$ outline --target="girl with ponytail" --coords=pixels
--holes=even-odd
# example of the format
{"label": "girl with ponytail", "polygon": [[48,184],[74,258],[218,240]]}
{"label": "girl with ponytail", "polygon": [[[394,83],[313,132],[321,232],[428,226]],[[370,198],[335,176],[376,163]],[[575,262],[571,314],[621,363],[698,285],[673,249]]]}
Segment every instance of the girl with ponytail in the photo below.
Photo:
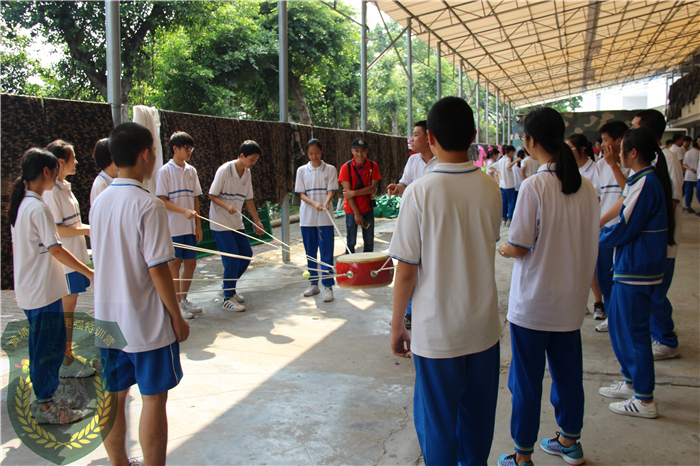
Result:
{"label": "girl with ponytail", "polygon": [[[84,264],[90,264],[85,238],[90,233],[90,226],[82,223],[79,203],[72,192],[72,185],[66,180],[66,176],[75,175],[77,163],[73,146],[65,141],[59,139],[49,144],[46,149],[54,155],[58,161],[57,179],[53,190],[44,191],[43,200],[49,208],[53,216],[62,243],[66,249]],[[62,302],[64,315],[68,322],[72,322],[79,294],[85,292],[90,285],[90,280],[74,268],[63,266],[65,277],[68,288],[68,295],[63,298]],[[60,377],[88,377],[96,373],[92,367],[83,363],[74,356],[72,349],[72,326],[66,326],[66,345],[63,363],[60,369]]]}
{"label": "girl with ponytail", "polygon": [[56,181],[58,161],[54,155],[42,149],[29,149],[21,159],[22,174],[14,186],[9,211],[13,242],[14,286],[18,306],[24,310],[30,325],[29,344],[30,374],[39,406],[35,414],[36,423],[67,424],[83,418],[84,413],[54,401],[54,394],[58,386],[60,368],[63,361],[66,340],[65,327],[52,325],[56,321],[64,322],[62,298],[69,293],[61,264],[71,267],[92,279],[93,272],[62,247],[54,219],[49,208],[42,200],[42,194],[53,189]]}
{"label": "girl with ponytail", "polygon": [[[627,179],[619,222],[611,227],[602,227],[600,235],[600,247],[615,248],[613,271],[614,284],[611,295],[608,323],[612,345],[619,363],[624,380],[599,390],[600,395],[613,398],[629,398],[625,401],[610,404],[610,408],[614,413],[647,418],[658,418],[658,411],[652,397],[655,383],[653,350],[649,343],[651,339],[650,318],[653,293],[663,281],[667,258],[667,246],[674,246],[675,224],[671,182],[665,157],[658,145],[656,135],[644,126],[628,131],[623,138],[621,160],[624,167],[632,170],[634,174]],[[656,167],[651,166],[656,158]]]}
{"label": "girl with ponytail", "polygon": [[571,149],[574,155],[581,175],[595,185],[598,172],[592,145],[583,134],[572,134],[567,140],[567,144]]}
{"label": "girl with ponytail", "polygon": [[525,116],[523,140],[526,151],[541,165],[537,172],[522,182],[509,233],[509,241],[499,246],[501,256],[515,258],[512,277],[507,318],[510,323],[512,354],[509,377],[513,408],[511,420],[511,431],[514,435],[515,455],[502,455],[498,465],[528,464],[538,436],[542,394],[542,381],[547,359],[552,377],[552,399],[559,428],[556,437],[542,440],[539,446],[546,452],[564,457],[568,464],[576,465],[584,463],[582,447],[578,442],[583,424],[584,405],[582,347],[580,330],[586,311],[590,281],[594,271],[597,257],[600,208],[592,183],[582,180],[572,149],[564,142],[565,124],[560,114],[551,108],[540,108]]}

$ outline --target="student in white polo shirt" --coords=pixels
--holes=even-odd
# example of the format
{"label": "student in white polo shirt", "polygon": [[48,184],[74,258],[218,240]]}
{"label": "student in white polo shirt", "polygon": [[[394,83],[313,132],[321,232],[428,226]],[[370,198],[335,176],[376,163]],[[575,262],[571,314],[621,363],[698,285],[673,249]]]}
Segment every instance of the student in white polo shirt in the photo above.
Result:
{"label": "student in white polo shirt", "polygon": [[580,175],[576,161],[570,148],[564,141],[565,124],[560,114],[551,108],[541,107],[524,117],[524,144],[526,149],[541,165],[538,173],[524,180],[509,233],[509,241],[500,245],[499,254],[516,259],[513,269],[507,318],[510,323],[512,354],[508,383],[512,396],[511,431],[515,446],[515,454],[500,456],[500,466],[532,465],[531,459],[537,440],[540,421],[543,376],[547,359],[552,378],[551,399],[560,430],[555,437],[540,441],[540,448],[547,453],[563,457],[568,464],[576,465],[584,463],[582,447],[578,442],[583,425],[584,403],[581,328],[586,310],[589,289],[597,255],[600,207],[592,184]]}
{"label": "student in white polo shirt", "polygon": [[584,134],[573,134],[568,137],[566,141],[575,157],[581,175],[595,185],[597,174],[597,168],[592,144],[588,140]]}
{"label": "student in white polo shirt", "polygon": [[103,138],[96,143],[93,153],[93,157],[98,168],[101,170],[95,179],[92,186],[90,194],[90,204],[92,205],[99,194],[107,188],[118,175],[118,170],[111,158],[111,155],[109,151],[109,138]]}
{"label": "student in white polo shirt", "polygon": [[[602,151],[600,160],[596,164],[597,174],[594,185],[601,207],[601,218],[607,218],[602,226],[614,226],[619,220],[619,208],[617,213],[608,214],[622,197],[623,193],[630,170],[621,166],[620,154],[622,139],[628,128],[627,124],[621,121],[610,121],[599,127],[602,143]],[[608,332],[608,325],[606,309],[609,308],[610,297],[613,285],[613,259],[614,249],[599,246],[596,268],[596,278],[602,298],[600,301],[596,295],[596,302],[594,306],[594,320],[605,320],[595,328],[597,332]]]}
{"label": "student in white polo shirt", "polygon": [[523,179],[522,168],[522,163],[525,157],[525,152],[522,148],[516,152],[516,163],[513,168],[514,182],[516,203]]}
{"label": "student in white polo shirt", "polygon": [[[413,132],[412,143],[412,147],[417,153],[409,157],[402,177],[398,184],[390,184],[387,189],[389,195],[397,195],[401,196],[406,188],[413,182],[432,172],[438,161],[431,151],[427,136],[427,124],[426,120],[421,120],[416,123]],[[411,329],[412,308],[412,304],[410,301],[406,312],[405,323],[407,329]]]}
{"label": "student in white polo shirt", "polygon": [[57,175],[58,160],[50,152],[40,149],[30,149],[23,155],[21,162],[22,174],[15,184],[11,196],[8,214],[13,242],[14,286],[17,304],[25,313],[30,324],[29,345],[30,374],[33,387],[39,406],[35,413],[35,421],[39,424],[68,424],[81,419],[86,413],[54,402],[54,395],[59,383],[59,372],[64,360],[66,338],[62,300],[68,293],[67,285],[62,264],[80,272],[89,278],[93,278],[93,272],[62,246],[53,216],[48,206],[42,200],[42,193],[54,189]]}
{"label": "student in white polo shirt", "polygon": [[387,188],[388,195],[394,195],[401,196],[407,187],[413,182],[433,171],[434,167],[438,163],[437,159],[432,153],[427,138],[427,124],[426,120],[422,120],[415,123],[413,134],[411,141],[411,147],[416,153],[410,156],[405,166],[403,175],[398,184],[390,184]]}
{"label": "student in white polo shirt", "polygon": [[[44,192],[43,197],[53,216],[64,247],[70,252],[82,263],[86,265],[90,263],[85,239],[90,233],[90,226],[82,223],[79,204],[72,192],[71,185],[65,178],[76,173],[77,162],[73,146],[62,140],[56,140],[47,146],[47,150],[57,157],[59,165],[55,188]],[[76,307],[79,294],[85,292],[90,285],[90,281],[86,276],[72,268],[64,265],[64,271],[69,293],[62,301],[66,324],[66,349],[63,363],[60,373],[60,377],[88,377],[94,375],[95,371],[92,367],[76,357],[72,350],[73,316]]]}
{"label": "student in white polo shirt", "polygon": [[127,428],[125,410],[129,388],[137,383],[143,404],[139,426],[139,436],[146,464],[165,464],[168,433],[166,407],[169,390],[177,386],[182,378],[178,344],[189,337],[189,326],[182,317],[174,290],[172,277],[168,265],[174,255],[164,203],[145,189],[143,183],[152,176],[156,161],[152,132],[140,124],[130,122],[119,125],[111,132],[109,145],[112,157],[119,170],[119,176],[96,200],[90,211],[91,237],[96,275],[94,298],[96,319],[117,324],[126,341],[126,346],[121,350],[110,348],[108,343],[96,335],[96,346],[100,347],[103,373],[107,391],[118,398],[112,405],[118,412],[113,427],[104,440],[111,464],[129,464],[126,449]]}
{"label": "student in white polo shirt", "polygon": [[334,279],[328,276],[332,272],[329,266],[333,264],[334,241],[334,229],[333,224],[326,211],[332,208],[331,204],[334,194],[338,191],[337,172],[336,168],[322,161],[323,145],[318,139],[312,139],[307,142],[306,147],[309,163],[298,168],[295,183],[295,193],[299,194],[303,202],[300,207],[300,223],[303,242],[307,256],[316,258],[320,248],[321,264],[308,258],[308,265],[310,276],[310,283],[303,296],[311,296],[321,293],[318,284],[318,269],[323,270],[322,284],[325,288],[323,302],[332,302],[334,298],[332,287],[335,283]]}
{"label": "student in white polo shirt", "polygon": [[[410,358],[409,351],[413,352],[416,371],[414,406],[415,427],[426,464],[486,464],[493,440],[500,368],[498,300],[495,278],[495,246],[500,234],[501,201],[499,189],[493,181],[470,161],[468,152],[476,134],[472,109],[464,100],[456,97],[446,97],[434,104],[428,115],[427,127],[430,146],[438,161],[434,171],[407,186],[388,255],[397,260],[393,304],[391,347],[396,356]],[[412,298],[414,327],[412,337],[404,325],[404,313]]]}
{"label": "student in white polo shirt", "polygon": [[493,169],[499,175],[499,186],[501,190],[502,200],[502,221],[504,226],[509,226],[512,219],[515,206],[515,181],[513,173],[513,168],[518,162],[513,160],[515,149],[513,146],[506,146],[504,149],[505,153],[503,157],[496,162]]}
{"label": "student in white polo shirt", "polygon": [[[156,172],[156,194],[165,204],[168,214],[168,223],[173,242],[192,246],[196,246],[202,239],[202,232],[199,214],[200,210],[199,201],[202,191],[196,169],[187,163],[190,159],[194,148],[194,140],[190,135],[184,132],[176,132],[171,135],[168,145],[173,158]],[[175,248],[175,259],[168,264],[174,279],[181,278],[185,281],[174,281],[175,290],[178,297],[181,310],[184,318],[189,319],[193,318],[195,313],[201,313],[202,309],[187,299],[187,295],[196,266],[196,251],[179,248]],[[183,263],[184,265],[182,275],[179,274]]]}
{"label": "student in white polo shirt", "polygon": [[683,190],[685,199],[685,205],[682,212],[692,214],[697,212],[691,207],[693,197],[693,193],[698,180],[697,171],[698,165],[700,162],[700,147],[697,141],[692,141],[692,148],[686,152],[683,163],[683,167],[685,170]]}
{"label": "student in white polo shirt", "polygon": [[[264,230],[257,213],[253,200],[252,176],[250,170],[254,166],[261,155],[262,151],[260,147],[255,141],[246,140],[241,145],[238,151],[239,155],[236,160],[225,163],[218,168],[213,181],[209,190],[210,208],[210,217],[212,221],[226,226],[224,228],[211,222],[211,230],[219,251],[252,258],[252,249],[248,238],[237,232],[246,233],[240,211],[244,203],[248,209],[253,220],[258,234],[262,234]],[[225,299],[221,308],[235,312],[245,312],[244,298],[236,292],[236,282],[242,275],[248,267],[250,260],[221,256],[224,267],[224,293]]]}
{"label": "student in white polo shirt", "polygon": [[526,156],[521,163],[521,172],[523,176],[523,181],[529,177],[534,175],[538,170],[540,166],[539,162],[535,160],[526,152]]}
{"label": "student in white polo shirt", "polygon": [[670,149],[671,152],[676,155],[679,161],[683,161],[686,150],[683,146],[683,142],[684,136],[681,134],[674,134],[673,139],[673,143]]}

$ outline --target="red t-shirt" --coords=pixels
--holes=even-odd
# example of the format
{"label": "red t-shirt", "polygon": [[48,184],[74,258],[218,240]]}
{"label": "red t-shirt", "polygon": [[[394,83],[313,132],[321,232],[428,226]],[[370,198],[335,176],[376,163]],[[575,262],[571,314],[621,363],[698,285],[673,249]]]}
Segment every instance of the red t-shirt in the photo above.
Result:
{"label": "red t-shirt", "polygon": [[[359,171],[364,187],[371,186],[372,180],[380,180],[381,178],[377,163],[366,159],[364,166],[358,166],[353,158],[352,163],[352,174],[349,173],[347,162],[341,166],[339,174],[339,182],[350,182],[352,191],[359,186],[357,175]],[[371,195],[362,195],[354,197],[360,213],[365,213],[371,210],[370,203]],[[344,210],[346,214],[354,214],[354,213],[348,202],[348,199],[344,199]]]}

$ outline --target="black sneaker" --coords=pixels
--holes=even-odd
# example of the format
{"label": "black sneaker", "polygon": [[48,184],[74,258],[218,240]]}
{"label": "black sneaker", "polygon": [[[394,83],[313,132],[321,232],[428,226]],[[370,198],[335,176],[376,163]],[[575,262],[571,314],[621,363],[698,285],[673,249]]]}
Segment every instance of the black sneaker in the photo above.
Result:
{"label": "black sneaker", "polygon": [[594,304],[594,320],[605,320],[607,317],[604,306],[604,303],[600,302]]}
{"label": "black sneaker", "polygon": [[683,210],[684,213],[695,214],[696,214],[696,211],[691,207],[684,207]]}
{"label": "black sneaker", "polygon": [[404,324],[406,328],[407,329],[411,329],[411,320],[412,314],[406,314],[404,318]]}

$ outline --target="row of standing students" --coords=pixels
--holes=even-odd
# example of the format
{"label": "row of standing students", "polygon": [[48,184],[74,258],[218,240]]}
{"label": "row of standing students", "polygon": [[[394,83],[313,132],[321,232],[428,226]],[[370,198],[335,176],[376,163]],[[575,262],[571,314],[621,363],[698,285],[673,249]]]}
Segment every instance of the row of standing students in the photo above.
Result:
{"label": "row of standing students", "polygon": [[[508,240],[497,249],[502,256],[515,259],[508,307],[512,352],[508,385],[512,394],[511,432],[516,453],[499,457],[499,465],[531,465],[539,431],[542,382],[547,359],[552,379],[551,399],[560,431],[538,443],[541,450],[575,465],[585,461],[580,442],[584,413],[583,360],[580,329],[587,311],[588,294],[595,268],[600,265],[599,251],[615,247],[615,259],[608,272],[612,286],[608,303],[612,344],[626,382],[599,389],[602,395],[626,400],[609,405],[615,414],[655,418],[658,412],[653,401],[653,361],[650,324],[653,295],[664,293],[669,251],[678,236],[673,204],[675,198],[666,159],[657,141],[666,124],[662,114],[646,112],[618,137],[623,149],[605,159],[620,169],[631,169],[634,174],[620,180],[612,206],[600,203],[594,185],[580,173],[572,148],[565,141],[565,125],[561,115],[549,108],[541,108],[525,116],[524,147],[540,168],[523,180],[512,216]],[[475,134],[473,113],[464,100],[451,97],[436,102],[427,119],[427,136],[438,161],[434,171],[407,187],[388,255],[396,259],[391,347],[395,355],[407,358],[412,351],[416,369],[414,404],[415,425],[426,464],[486,464],[493,436],[500,364],[498,304],[496,292],[494,255],[503,217],[508,215],[496,184],[469,162],[468,150]],[[410,300],[413,308],[412,335],[405,328],[404,315]]]}

